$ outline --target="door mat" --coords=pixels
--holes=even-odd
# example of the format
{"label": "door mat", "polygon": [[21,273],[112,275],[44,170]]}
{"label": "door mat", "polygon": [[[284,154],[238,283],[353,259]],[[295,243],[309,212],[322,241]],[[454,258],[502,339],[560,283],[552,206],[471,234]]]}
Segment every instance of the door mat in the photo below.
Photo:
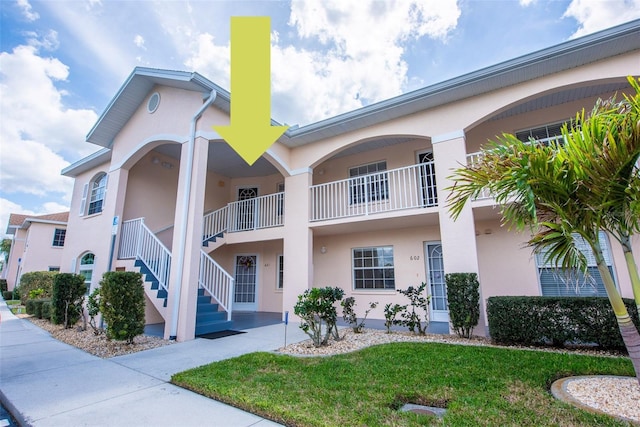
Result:
{"label": "door mat", "polygon": [[200,335],[196,336],[199,338],[211,339],[215,339],[246,333],[242,331],[227,330],[216,332]]}

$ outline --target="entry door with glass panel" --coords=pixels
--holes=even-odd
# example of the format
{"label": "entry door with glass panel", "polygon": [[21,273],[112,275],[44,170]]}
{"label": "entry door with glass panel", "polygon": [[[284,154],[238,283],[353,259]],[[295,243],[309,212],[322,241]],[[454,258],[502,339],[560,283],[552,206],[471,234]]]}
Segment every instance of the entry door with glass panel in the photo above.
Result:
{"label": "entry door with glass panel", "polygon": [[420,195],[422,199],[422,206],[436,206],[438,202],[436,185],[435,166],[434,157],[432,152],[426,152],[418,155],[418,162],[420,165]]}
{"label": "entry door with glass panel", "polygon": [[254,187],[248,188],[238,188],[238,208],[236,224],[237,228],[236,229],[240,231],[245,230],[250,230],[254,229],[254,225],[255,199],[258,195],[258,188]]}
{"label": "entry door with glass panel", "polygon": [[441,322],[449,322],[449,317],[448,306],[442,250],[442,245],[436,241],[432,243],[425,243],[425,258],[428,286],[429,292],[431,297],[430,308],[430,317],[432,321]]}
{"label": "entry door with glass panel", "polygon": [[242,311],[257,311],[256,289],[257,277],[257,255],[237,255],[235,261],[235,289],[233,310]]}

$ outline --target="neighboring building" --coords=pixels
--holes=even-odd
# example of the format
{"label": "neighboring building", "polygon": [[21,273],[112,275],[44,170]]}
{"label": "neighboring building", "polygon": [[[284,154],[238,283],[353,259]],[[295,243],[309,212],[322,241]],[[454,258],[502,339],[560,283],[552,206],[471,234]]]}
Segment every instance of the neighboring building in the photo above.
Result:
{"label": "neighboring building", "polygon": [[[473,158],[487,141],[504,132],[544,139],[556,136],[559,124],[592,107],[597,99],[630,91],[627,75],[640,76],[640,20],[628,23],[303,127],[292,127],[250,167],[211,127],[229,123],[230,94],[198,73],[135,68],[87,136],[87,142],[104,148],[65,169],[63,175],[75,178],[67,240],[63,252],[62,271],[82,271],[91,287],[96,287],[104,271],[121,269],[146,272],[147,323],[165,322],[165,336],[185,340],[208,331],[224,328],[230,310],[292,313],[299,294],[312,286],[342,286],[363,311],[372,300],[380,304],[368,317],[382,319],[385,304],[405,301],[397,291],[427,281],[432,299],[431,320],[448,321],[444,274],[451,272],[478,272],[481,284],[482,314],[479,333],[486,332],[485,299],[494,295],[554,295],[574,292],[523,246],[528,236],[505,230],[492,200],[484,197],[470,204],[455,223],[445,207],[451,171]],[[605,250],[619,288],[624,297],[632,297],[630,282],[619,245],[607,244]],[[197,296],[201,287],[219,303],[206,321],[204,299]],[[602,294],[601,287],[583,286],[579,294]],[[636,256],[640,256],[640,242],[635,238]]]}
{"label": "neighboring building", "polygon": [[20,214],[10,214],[6,233],[12,235],[12,242],[7,264],[3,272],[3,276],[7,281],[8,289],[12,290],[20,281],[20,277],[25,273],[36,271],[60,271],[62,255],[65,242],[69,212],[33,216]]}

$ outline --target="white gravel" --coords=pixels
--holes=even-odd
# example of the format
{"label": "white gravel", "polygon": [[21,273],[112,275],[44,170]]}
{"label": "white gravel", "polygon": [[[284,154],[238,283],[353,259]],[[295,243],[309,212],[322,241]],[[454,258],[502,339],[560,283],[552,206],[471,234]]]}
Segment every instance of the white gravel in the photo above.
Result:
{"label": "white gravel", "polygon": [[567,382],[565,391],[582,404],[611,415],[621,417],[638,422],[640,422],[640,385],[636,378],[595,376],[593,377],[577,378]]}

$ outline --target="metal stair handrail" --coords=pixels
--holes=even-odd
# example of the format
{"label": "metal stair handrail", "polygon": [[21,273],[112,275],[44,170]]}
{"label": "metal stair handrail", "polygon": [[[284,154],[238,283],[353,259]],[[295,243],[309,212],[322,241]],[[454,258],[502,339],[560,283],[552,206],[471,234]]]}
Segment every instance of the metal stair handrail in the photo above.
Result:
{"label": "metal stair handrail", "polygon": [[207,291],[212,296],[216,299],[219,304],[227,313],[227,320],[231,320],[232,312],[232,307],[234,291],[234,285],[235,279],[204,251],[201,249],[199,279],[199,286]]}
{"label": "metal stair handrail", "polygon": [[221,234],[227,231],[228,227],[228,205],[224,206],[224,207],[212,212],[205,214],[203,220],[203,244],[205,244],[208,240]]}
{"label": "metal stair handrail", "polygon": [[123,259],[130,258],[140,259],[159,282],[159,288],[168,292],[171,262],[171,253],[169,250],[144,223],[144,218],[133,219],[122,223],[121,242],[119,253],[119,258]]}

